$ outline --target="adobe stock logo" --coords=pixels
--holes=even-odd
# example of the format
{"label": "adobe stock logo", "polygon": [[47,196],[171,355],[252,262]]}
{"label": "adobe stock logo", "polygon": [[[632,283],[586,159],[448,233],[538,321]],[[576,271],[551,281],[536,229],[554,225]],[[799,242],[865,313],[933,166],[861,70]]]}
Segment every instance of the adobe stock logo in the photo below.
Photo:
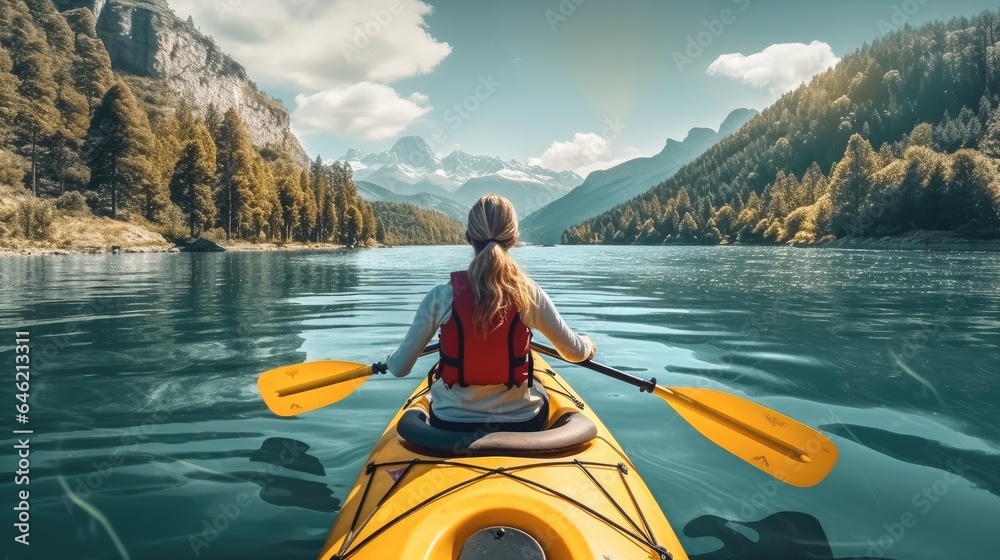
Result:
{"label": "adobe stock logo", "polygon": [[567,21],[577,12],[578,7],[584,4],[588,0],[561,0],[555,10],[550,9],[546,10],[544,14],[552,30],[556,31],[558,25]]}
{"label": "adobe stock logo", "polygon": [[[684,67],[692,64],[723,34],[726,28],[736,22],[738,13],[730,9],[722,9],[718,18],[701,21],[704,29],[686,38],[686,48],[682,51],[675,51],[672,56],[674,62],[679,72],[683,72]],[[730,0],[740,13],[750,8],[751,0]]]}
{"label": "adobe stock logo", "polygon": [[482,102],[488,101],[492,96],[503,84],[493,79],[493,73],[485,77],[479,76],[479,83],[476,87],[473,93],[465,97],[461,102],[457,102],[449,109],[444,112],[443,119],[450,125],[452,130],[458,130],[464,121],[470,118],[480,107]]}
{"label": "adobe stock logo", "polygon": [[913,17],[928,0],[906,0],[899,5],[895,4],[892,7],[892,14],[888,21],[883,19],[877,22],[880,33],[886,33],[900,29]]}

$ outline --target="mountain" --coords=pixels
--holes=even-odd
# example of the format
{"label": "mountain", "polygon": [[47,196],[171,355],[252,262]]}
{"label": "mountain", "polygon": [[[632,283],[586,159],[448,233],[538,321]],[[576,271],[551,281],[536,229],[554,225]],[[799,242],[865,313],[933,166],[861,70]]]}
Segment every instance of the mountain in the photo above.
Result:
{"label": "mountain", "polygon": [[462,204],[470,208],[481,196],[493,193],[500,194],[509,199],[520,216],[531,214],[548,204],[563,197],[570,191],[566,188],[538,182],[522,173],[509,170],[503,170],[495,174],[471,178],[458,190],[452,195]]}
{"label": "mountain", "polygon": [[460,181],[466,182],[473,179],[495,177],[526,184],[539,183],[557,190],[576,187],[582,181],[582,177],[571,171],[558,172],[539,166],[531,165],[515,160],[509,160],[505,161],[497,157],[481,156],[476,156],[460,151],[455,151],[442,160],[443,169],[448,176]]}
{"label": "mountain", "polygon": [[672,176],[683,166],[698,157],[722,139],[734,133],[758,113],[752,109],[738,109],[731,112],[721,125],[718,132],[707,128],[693,128],[682,142],[669,139],[661,152],[651,157],[633,159],[606,170],[592,172],[581,185],[562,197],[523,219],[520,224],[522,238],[527,242],[538,243],[558,243],[564,230],[571,225],[581,222],[635,197]]}
{"label": "mountain", "polygon": [[649,192],[567,230],[564,237],[570,243],[640,244],[683,243],[820,243],[835,239],[902,235],[917,230],[956,232],[967,237],[1000,237],[1000,84],[1000,10],[988,10],[976,16],[935,22],[891,32],[843,58],[837,65],[779,99],[750,122]]}
{"label": "mountain", "polygon": [[450,199],[427,193],[420,193],[412,195],[401,195],[367,181],[356,181],[358,193],[363,199],[369,202],[392,202],[409,204],[439,212],[449,217],[463,222],[467,220],[469,208]]}
{"label": "mountain", "polygon": [[441,162],[435,155],[424,139],[416,136],[401,137],[390,150],[396,161],[410,166],[415,169],[434,171],[441,168]]}
{"label": "mountain", "polygon": [[350,164],[356,180],[376,185],[401,196],[430,195],[429,201],[452,200],[468,209],[480,196],[491,192],[505,196],[511,200],[519,214],[525,215],[564,195],[581,182],[582,178],[570,171],[559,172],[513,160],[503,160],[497,157],[477,156],[456,150],[440,160],[424,139],[414,136],[399,138],[389,151],[366,154],[358,149],[350,149],[341,160]]}
{"label": "mountain", "polygon": [[[231,107],[236,108],[245,122],[252,141],[259,147],[270,145],[282,146],[295,156],[299,164],[308,165],[308,156],[290,129],[290,117],[287,109],[281,102],[266,95],[250,80],[243,66],[221,51],[211,38],[202,34],[192,22],[178,18],[165,0],[52,0],[61,12],[87,7],[95,16],[97,34],[106,47],[115,71],[136,78],[128,80],[138,97],[156,102],[171,98],[175,94],[192,105],[201,116],[205,116],[211,105],[222,115]],[[164,96],[163,85],[171,90]]]}

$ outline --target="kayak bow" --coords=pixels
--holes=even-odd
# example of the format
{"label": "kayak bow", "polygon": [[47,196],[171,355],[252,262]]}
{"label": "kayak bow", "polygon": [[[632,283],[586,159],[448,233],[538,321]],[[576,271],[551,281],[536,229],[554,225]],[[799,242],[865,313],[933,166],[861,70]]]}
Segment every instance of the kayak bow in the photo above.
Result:
{"label": "kayak bow", "polygon": [[546,387],[550,400],[550,413],[546,431],[525,434],[487,433],[460,434],[435,430],[425,423],[428,406],[425,384],[418,388],[402,407],[379,440],[338,515],[319,558],[326,560],[362,560],[399,558],[409,560],[484,560],[490,558],[546,559],[679,560],[687,558],[676,535],[628,456],[595,414],[561,376],[535,354],[535,380]]}

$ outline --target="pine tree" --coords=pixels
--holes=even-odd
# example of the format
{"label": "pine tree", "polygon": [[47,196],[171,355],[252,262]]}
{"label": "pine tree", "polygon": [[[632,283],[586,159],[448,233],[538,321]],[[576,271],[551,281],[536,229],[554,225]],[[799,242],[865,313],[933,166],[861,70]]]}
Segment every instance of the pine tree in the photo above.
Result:
{"label": "pine tree", "polygon": [[349,247],[357,247],[360,243],[363,224],[363,216],[356,206],[352,206],[348,210],[342,221],[341,228],[341,243]]}
{"label": "pine tree", "polygon": [[14,121],[15,142],[30,166],[28,186],[37,197],[42,160],[46,154],[45,144],[56,131],[59,125],[60,116],[55,107],[57,94],[56,71],[51,50],[46,41],[45,33],[35,25],[28,12],[14,12],[10,14],[11,28],[2,43],[8,48],[12,63],[11,73],[19,80],[18,91],[22,101]]}
{"label": "pine tree", "polygon": [[173,177],[175,168],[187,143],[191,139],[182,137],[178,121],[175,116],[171,115],[158,119],[152,127],[156,145],[153,161],[154,172],[158,180],[169,184]]}
{"label": "pine tree", "polygon": [[739,224],[742,228],[753,227],[757,224],[762,217],[763,213],[763,203],[755,192],[751,192],[749,197],[738,217]]}
{"label": "pine tree", "polygon": [[76,85],[73,63],[76,56],[74,34],[65,17],[57,11],[50,0],[25,0],[35,25],[44,36],[47,47],[39,51],[54,82],[55,92],[51,129],[40,139],[35,151],[34,180],[36,194],[43,184],[54,185],[60,194],[67,188],[78,188],[84,185],[88,174],[79,153],[88,125],[91,105]]}
{"label": "pine tree", "polygon": [[21,157],[14,153],[0,148],[0,185],[21,185],[27,169],[27,164]]}
{"label": "pine tree", "polygon": [[299,209],[299,217],[298,219],[300,231],[298,237],[301,241],[310,241],[312,232],[316,225],[318,210],[315,195],[313,191],[309,173],[304,170],[300,173],[299,185],[303,201]]}
{"label": "pine tree", "polygon": [[[182,136],[189,141],[197,141],[206,152],[208,159],[216,166],[218,156],[216,144],[206,124],[202,122],[193,121],[190,125],[190,133],[187,133],[188,127],[186,119],[181,116],[180,120],[182,132]],[[218,173],[217,168],[213,167],[213,172]]]}
{"label": "pine tree", "polygon": [[687,188],[685,187],[680,187],[676,196],[676,211],[682,216],[687,213],[693,213],[694,211]]}
{"label": "pine tree", "polygon": [[796,196],[795,207],[807,206],[813,204],[828,192],[828,181],[817,162],[813,162],[803,176],[800,186],[799,191]]}
{"label": "pine tree", "polygon": [[12,140],[16,117],[20,112],[20,106],[22,100],[18,92],[19,79],[11,73],[13,67],[13,63],[5,48],[0,48],[0,148],[9,147]]}
{"label": "pine tree", "polygon": [[253,216],[252,207],[254,182],[258,179],[255,158],[259,158],[246,130],[244,122],[236,110],[231,108],[226,113],[219,128],[217,139],[217,163],[218,183],[217,204],[222,224],[227,234],[227,239],[240,238],[244,226],[250,227]]}
{"label": "pine tree", "polygon": [[894,221],[905,230],[914,228],[921,229],[936,229],[940,227],[940,209],[951,174],[950,158],[929,148],[916,146],[905,149],[903,156],[906,174],[901,183],[898,207],[894,209]]}
{"label": "pine tree", "polygon": [[728,203],[719,208],[711,220],[711,225],[718,230],[721,237],[720,241],[732,239],[736,236],[738,229],[738,217],[736,212]]}
{"label": "pine tree", "polygon": [[200,231],[211,226],[215,221],[217,213],[214,198],[214,187],[216,176],[216,164],[213,147],[207,144],[212,141],[210,135],[204,125],[197,125],[203,130],[186,144],[182,151],[181,156],[175,168],[170,185],[172,201],[179,206],[186,216],[192,238],[197,237]]}
{"label": "pine tree", "polygon": [[[340,223],[344,224],[349,210],[354,204],[354,199],[352,194],[356,195],[356,188],[353,194],[350,190],[354,188],[353,181],[349,174],[349,168],[340,162],[334,162],[327,167],[331,178],[331,185],[333,190],[334,204]],[[347,244],[345,235],[342,231],[341,236],[341,243]]]}
{"label": "pine tree", "polygon": [[993,111],[992,115],[987,123],[984,134],[979,144],[979,149],[988,156],[995,159],[1000,159],[1000,107]]}
{"label": "pine tree", "polygon": [[919,123],[912,131],[909,135],[907,141],[907,147],[917,146],[921,147],[932,148],[934,143],[933,127],[927,123]]}
{"label": "pine tree", "polygon": [[876,167],[877,156],[868,141],[857,133],[850,138],[844,157],[835,168],[830,181],[830,185],[834,208],[834,224],[835,232],[838,236],[853,232],[854,225],[864,207]]}
{"label": "pine tree", "polygon": [[70,133],[65,127],[56,131],[46,144],[46,150],[47,154],[45,170],[55,183],[58,189],[58,194],[62,194],[67,190],[76,190],[84,186],[89,182],[90,172],[81,155],[82,139]]}
{"label": "pine tree", "polygon": [[359,201],[361,211],[363,219],[363,224],[361,237],[364,243],[370,243],[375,241],[377,237],[377,221],[372,206],[368,203],[364,201]]}
{"label": "pine tree", "polygon": [[955,228],[977,223],[980,227],[998,223],[998,210],[1000,206],[1000,182],[996,167],[979,152],[971,149],[962,149],[953,156],[953,176],[948,187],[947,202],[941,210],[951,220],[950,227]]}
{"label": "pine tree", "polygon": [[329,190],[330,180],[325,177],[321,179],[321,184],[327,188],[321,187],[322,199],[322,203],[318,209],[318,228],[320,232],[317,241],[337,243],[341,241],[341,228],[342,224],[335,206],[334,197]]}
{"label": "pine tree", "polygon": [[150,156],[154,142],[145,114],[139,108],[130,88],[124,82],[118,82],[108,90],[94,114],[88,134],[85,149],[86,160],[91,170],[90,188],[102,194],[109,206],[112,218],[116,218],[120,208],[137,194],[137,186],[149,182],[152,177],[152,167]]}
{"label": "pine tree", "polygon": [[130,207],[146,220],[153,223],[160,222],[164,213],[171,205],[170,199],[169,180],[165,180],[162,176],[157,173],[155,164],[156,158],[156,148],[155,137],[150,136],[154,141],[150,144],[152,152],[149,157],[149,175],[135,185],[135,190]]}
{"label": "pine tree", "polygon": [[783,171],[779,171],[773,184],[766,191],[770,195],[765,197],[767,203],[765,211],[768,217],[775,218],[783,218],[799,206],[797,198],[797,194],[799,189],[799,184],[794,175]]}
{"label": "pine tree", "polygon": [[89,173],[80,153],[88,129],[90,105],[85,97],[77,91],[70,76],[68,63],[61,69],[57,79],[57,92],[55,101],[56,119],[51,134],[42,140],[42,157],[38,170],[43,180],[48,183],[54,183],[58,193],[62,194],[67,188],[77,189],[83,187],[89,178]]}
{"label": "pine tree", "polygon": [[252,158],[252,171],[254,179],[250,186],[249,204],[244,207],[244,217],[243,222],[249,225],[253,239],[261,241],[276,238],[280,229],[281,217],[281,209],[275,176],[271,168],[255,149]]}
{"label": "pine tree", "polygon": [[281,208],[281,240],[287,242],[293,238],[295,229],[298,227],[302,212],[301,207],[304,201],[304,196],[301,190],[299,174],[292,172],[285,172],[278,178],[277,187],[279,200]]}
{"label": "pine tree", "polygon": [[698,225],[691,213],[689,212],[684,215],[678,229],[678,233],[681,240],[690,242],[697,239]]}
{"label": "pine tree", "polygon": [[72,66],[72,75],[77,90],[86,98],[90,111],[94,108],[114,82],[114,75],[112,70],[110,57],[103,42],[97,35],[96,24],[93,14],[89,9],[77,9],[63,13],[74,34],[74,54]]}
{"label": "pine tree", "polygon": [[[327,208],[332,208],[329,174],[324,165],[321,157],[317,155],[311,166],[310,172],[312,196],[316,206],[316,216],[314,230],[315,242],[327,241],[330,234],[330,212]],[[334,210],[332,214],[336,215]]]}

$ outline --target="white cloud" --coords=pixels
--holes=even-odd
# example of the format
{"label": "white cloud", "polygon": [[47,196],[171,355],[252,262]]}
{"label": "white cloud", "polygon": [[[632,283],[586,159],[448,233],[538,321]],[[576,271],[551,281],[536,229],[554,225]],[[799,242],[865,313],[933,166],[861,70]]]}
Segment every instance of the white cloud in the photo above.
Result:
{"label": "white cloud", "polygon": [[829,44],[817,40],[807,45],[803,43],[783,43],[770,45],[761,52],[747,56],[737,53],[720,55],[706,70],[709,75],[734,78],[757,88],[767,88],[776,96],[792,90],[816,75],[836,65],[840,60],[833,52]]}
{"label": "white cloud", "polygon": [[426,114],[430,110],[428,98],[418,92],[404,98],[387,83],[431,72],[452,50],[448,44],[434,40],[424,19],[434,8],[420,0],[238,0],[168,0],[171,6],[181,18],[191,15],[204,33],[212,35],[223,50],[245,66],[253,79],[268,86],[299,91],[293,116],[293,130],[304,134],[329,133],[366,140],[381,140],[402,132],[410,123]]}
{"label": "white cloud", "polygon": [[343,88],[331,88],[312,95],[299,94],[296,99],[296,108],[293,114],[295,131],[303,134],[330,133],[373,141],[386,139],[399,134],[412,122],[428,113],[431,109],[428,98],[416,92],[407,98],[401,97],[394,89],[386,85],[369,82],[362,82]]}
{"label": "white cloud", "polygon": [[424,18],[432,12],[431,6],[420,0],[288,0],[280,2],[269,0],[168,0],[171,6],[182,18],[191,15],[204,32],[213,36],[224,50],[247,67],[250,75],[259,81],[312,92],[367,81],[386,83],[429,72],[451,53],[451,46],[432,38]]}
{"label": "white cloud", "polygon": [[626,150],[628,155],[612,157],[612,145],[606,138],[594,133],[576,133],[572,140],[564,142],[554,141],[540,157],[529,159],[529,165],[537,165],[557,171],[571,170],[583,177],[594,171],[610,168],[629,159],[636,157],[638,151],[630,148]]}

